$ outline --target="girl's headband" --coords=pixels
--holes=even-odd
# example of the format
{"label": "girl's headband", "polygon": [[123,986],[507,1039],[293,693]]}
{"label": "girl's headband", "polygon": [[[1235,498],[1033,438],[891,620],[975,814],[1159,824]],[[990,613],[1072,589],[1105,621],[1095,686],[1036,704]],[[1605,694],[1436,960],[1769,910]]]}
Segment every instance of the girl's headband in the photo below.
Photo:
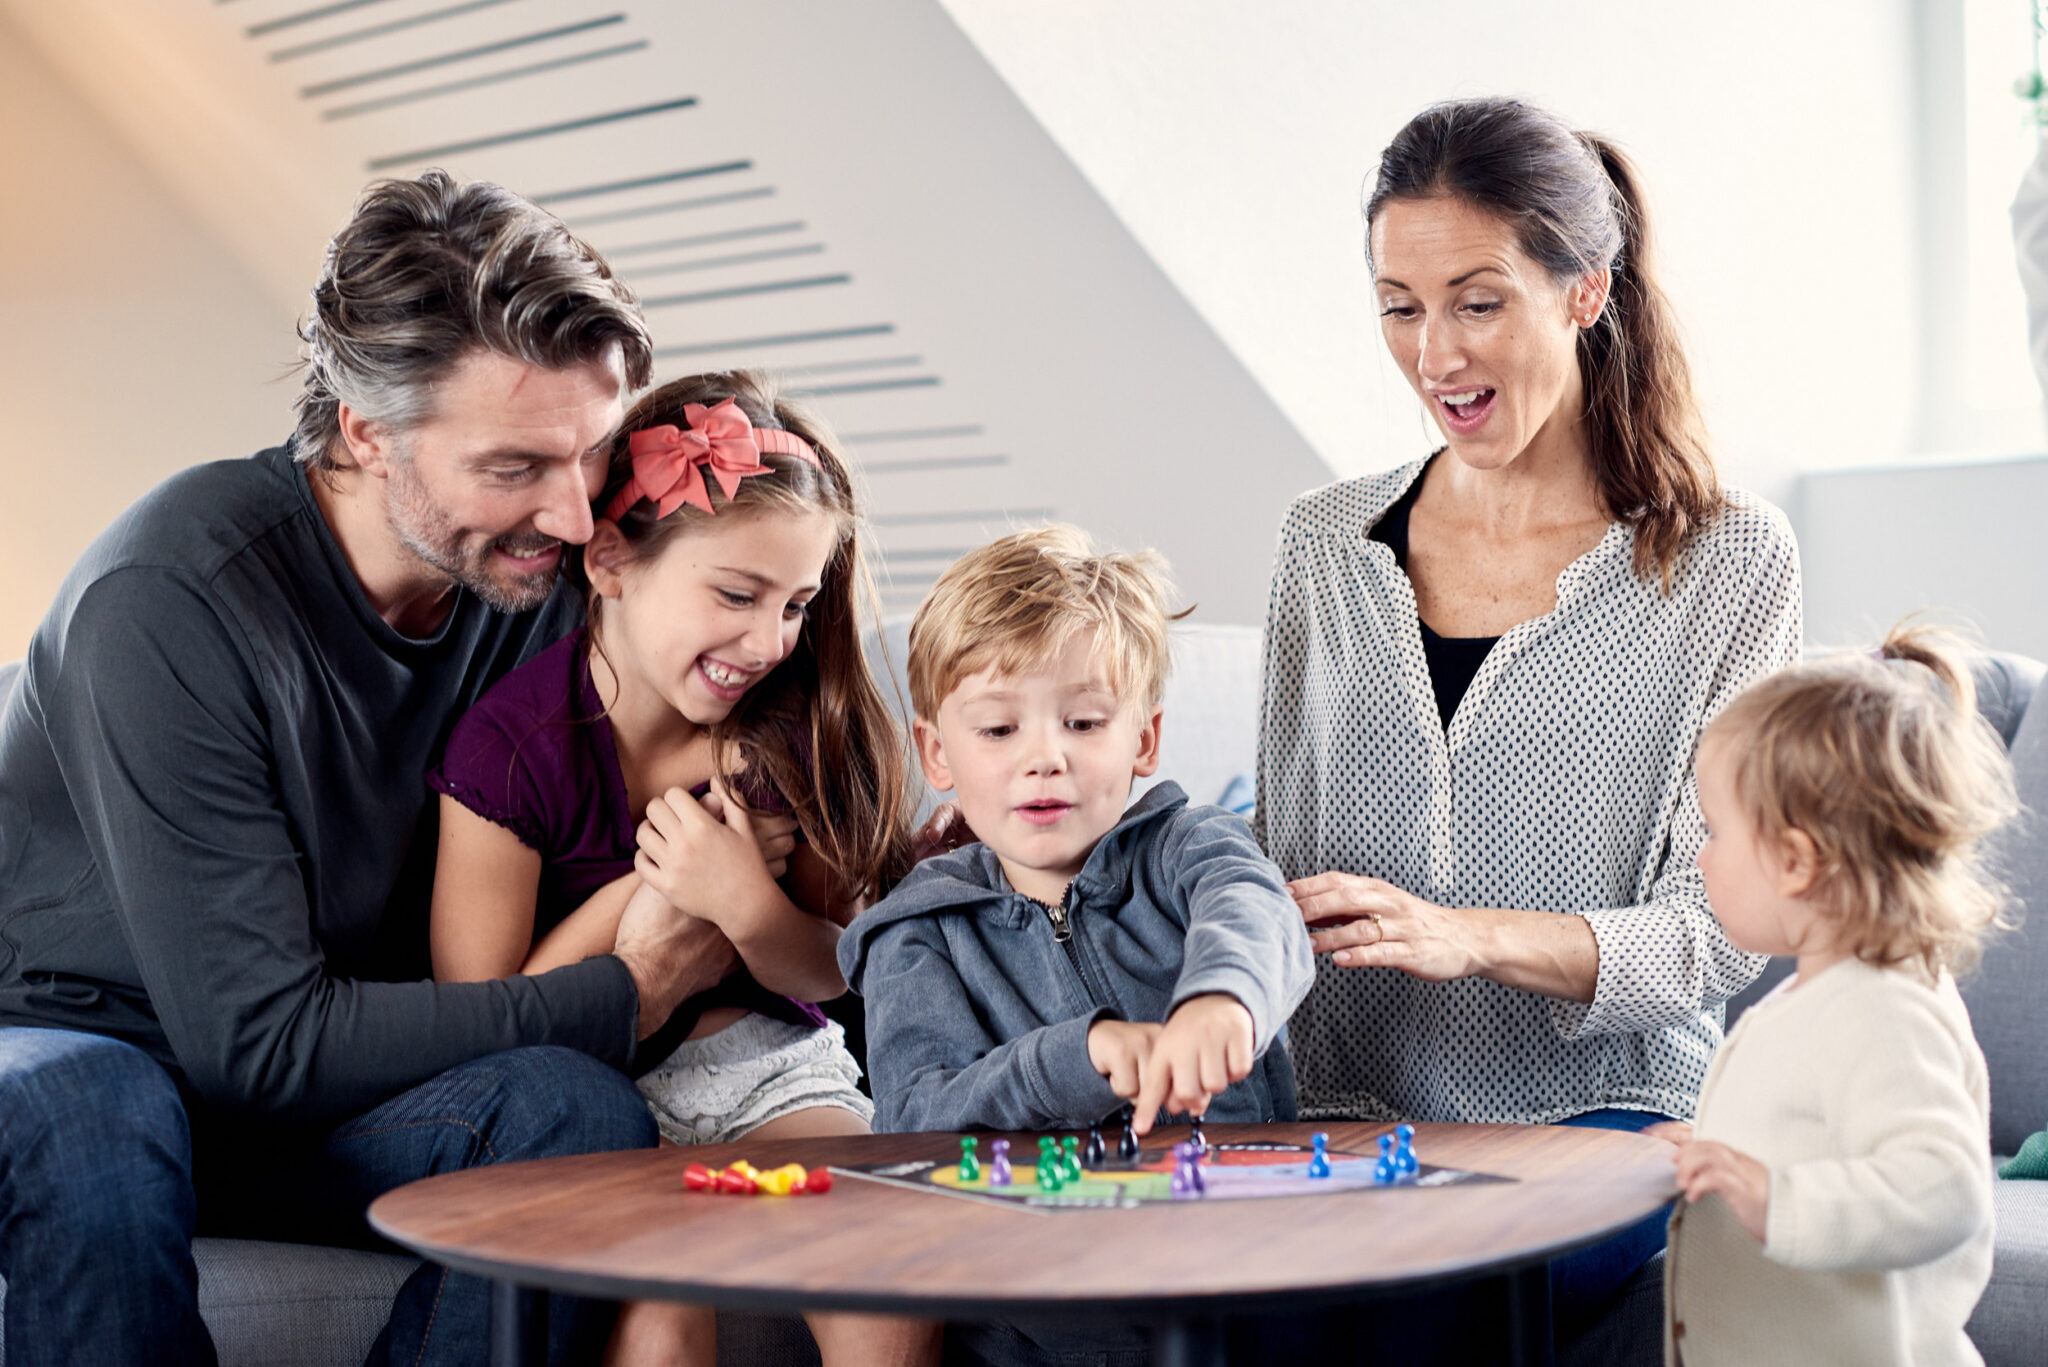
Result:
{"label": "girl's headband", "polygon": [[633,432],[629,438],[633,475],[607,507],[603,516],[615,523],[642,498],[656,502],[657,518],[665,517],[687,502],[714,514],[704,473],[707,466],[729,501],[744,477],[773,473],[759,458],[763,452],[794,456],[822,469],[822,463],[809,444],[788,430],[755,428],[730,396],[711,408],[695,403],[685,405],[686,430],[668,424]]}

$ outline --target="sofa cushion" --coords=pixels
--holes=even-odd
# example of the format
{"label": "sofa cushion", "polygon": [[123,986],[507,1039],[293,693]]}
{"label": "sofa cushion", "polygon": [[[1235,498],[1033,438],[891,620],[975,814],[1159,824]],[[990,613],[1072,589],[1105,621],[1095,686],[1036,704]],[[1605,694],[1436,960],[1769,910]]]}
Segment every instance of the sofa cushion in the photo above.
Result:
{"label": "sofa cushion", "polygon": [[2009,748],[2013,745],[2020,725],[2043,678],[2048,672],[2048,664],[2020,655],[1987,651],[1976,653],[1972,660],[1972,675],[1977,694],[1977,708]]}
{"label": "sofa cushion", "polygon": [[390,1314],[393,1296],[419,1263],[417,1258],[390,1253],[252,1240],[199,1238],[192,1249],[198,1270],[200,1311],[217,1346],[221,1367],[355,1367],[363,1361]]}
{"label": "sofa cushion", "polygon": [[1966,1328],[1988,1367],[2033,1367],[2041,1361],[2042,1345],[2048,1342],[2048,1299],[2042,1294],[2048,1287],[2048,1182],[1999,1180],[1994,1185],[1995,1257],[1991,1280]]}
{"label": "sofa cushion", "polygon": [[1993,840],[1993,866],[2012,894],[2017,928],[1992,939],[1980,968],[1959,983],[1988,1064],[1992,1105],[1992,1148],[1999,1153],[2015,1153],[2028,1134],[2048,1127],[2048,1051],[2042,1048],[2040,1021],[2048,968],[2048,888],[2048,706],[2029,708],[2020,722],[2010,749],[2023,814]]}

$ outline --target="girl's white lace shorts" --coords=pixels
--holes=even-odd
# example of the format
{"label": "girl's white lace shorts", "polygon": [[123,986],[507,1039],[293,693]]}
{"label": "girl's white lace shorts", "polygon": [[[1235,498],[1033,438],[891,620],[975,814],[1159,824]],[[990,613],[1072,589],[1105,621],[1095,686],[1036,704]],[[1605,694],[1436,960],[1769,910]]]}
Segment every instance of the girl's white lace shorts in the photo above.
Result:
{"label": "girl's white lace shorts", "polygon": [[664,1138],[683,1145],[726,1142],[783,1115],[818,1106],[838,1107],[872,1124],[874,1104],[857,1089],[861,1071],[845,1045],[843,1028],[835,1021],[818,1030],[751,1013],[716,1034],[683,1042],[665,1061],[637,1081]]}

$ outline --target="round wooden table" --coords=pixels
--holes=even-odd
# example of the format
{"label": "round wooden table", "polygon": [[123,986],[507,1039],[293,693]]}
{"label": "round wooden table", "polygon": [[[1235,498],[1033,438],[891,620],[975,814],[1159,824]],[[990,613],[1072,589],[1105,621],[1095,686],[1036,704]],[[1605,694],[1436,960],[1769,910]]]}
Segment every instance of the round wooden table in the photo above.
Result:
{"label": "round wooden table", "polygon": [[[686,1192],[681,1175],[687,1162],[822,1165],[958,1158],[959,1135],[911,1134],[645,1150],[482,1167],[416,1182],[379,1197],[368,1214],[378,1232],[428,1259],[494,1280],[494,1361],[541,1361],[531,1352],[544,1338],[545,1291],[618,1299],[666,1299],[764,1311],[851,1310],[956,1320],[1102,1317],[1152,1326],[1158,1362],[1221,1362],[1221,1316],[1335,1304],[1489,1276],[1507,1276],[1517,1362],[1547,1362],[1551,1350],[1547,1260],[1635,1224],[1676,1197],[1668,1144],[1632,1133],[1577,1127],[1417,1124],[1415,1145],[1424,1163],[1516,1178],[1511,1182],[1361,1191],[1312,1197],[1175,1203],[1129,1209],[1032,1212],[841,1176],[827,1196],[739,1197]],[[1385,1124],[1206,1126],[1210,1143],[1256,1140],[1306,1143],[1312,1131],[1328,1131],[1332,1150],[1372,1153]],[[1186,1137],[1184,1127],[1163,1127],[1145,1140],[1148,1147]],[[1015,1151],[1031,1152],[1036,1136],[1018,1136]]]}

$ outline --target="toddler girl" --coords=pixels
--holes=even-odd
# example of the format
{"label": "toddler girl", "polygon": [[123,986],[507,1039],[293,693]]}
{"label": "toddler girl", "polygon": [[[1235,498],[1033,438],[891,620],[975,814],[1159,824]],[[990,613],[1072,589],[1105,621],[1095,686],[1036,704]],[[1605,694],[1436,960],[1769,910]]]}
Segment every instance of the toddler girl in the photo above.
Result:
{"label": "toddler girl", "polygon": [[1877,653],[1796,666],[1743,693],[1703,734],[1697,766],[1700,803],[1710,834],[1698,860],[1714,911],[1734,945],[1753,952],[1797,956],[1797,972],[1741,1017],[1712,1061],[1699,1100],[1695,1127],[1674,1156],[1684,1201],[1672,1218],[1667,1273],[1667,1360],[1695,1367],[1724,1363],[1979,1363],[1963,1327],[1989,1278],[1992,1247],[1987,1071],[1954,981],[1998,916],[1999,899],[1978,870],[1977,846],[2016,806],[2004,749],[1976,713],[1970,677],[1951,649],[1925,631],[1895,633]]}
{"label": "toddler girl", "polygon": [[[684,1144],[866,1132],[873,1113],[840,1030],[812,1004],[845,991],[834,957],[841,926],[909,865],[901,737],[864,661],[855,591],[866,582],[855,534],[858,508],[846,465],[818,423],[755,372],[678,379],[643,397],[623,420],[583,561],[589,625],[505,677],[457,724],[431,785],[444,795],[430,937],[437,979],[478,980],[533,973],[612,951],[628,900],[653,896],[719,927],[741,963],[718,987],[691,1000],[639,1052],[656,1065],[639,1082],[665,1139]],[[709,1312],[654,1304],[629,1307],[616,1343],[621,1355],[712,1362],[715,1332]],[[812,1320],[827,1362],[886,1358],[931,1331],[899,1322],[839,1316]]]}

